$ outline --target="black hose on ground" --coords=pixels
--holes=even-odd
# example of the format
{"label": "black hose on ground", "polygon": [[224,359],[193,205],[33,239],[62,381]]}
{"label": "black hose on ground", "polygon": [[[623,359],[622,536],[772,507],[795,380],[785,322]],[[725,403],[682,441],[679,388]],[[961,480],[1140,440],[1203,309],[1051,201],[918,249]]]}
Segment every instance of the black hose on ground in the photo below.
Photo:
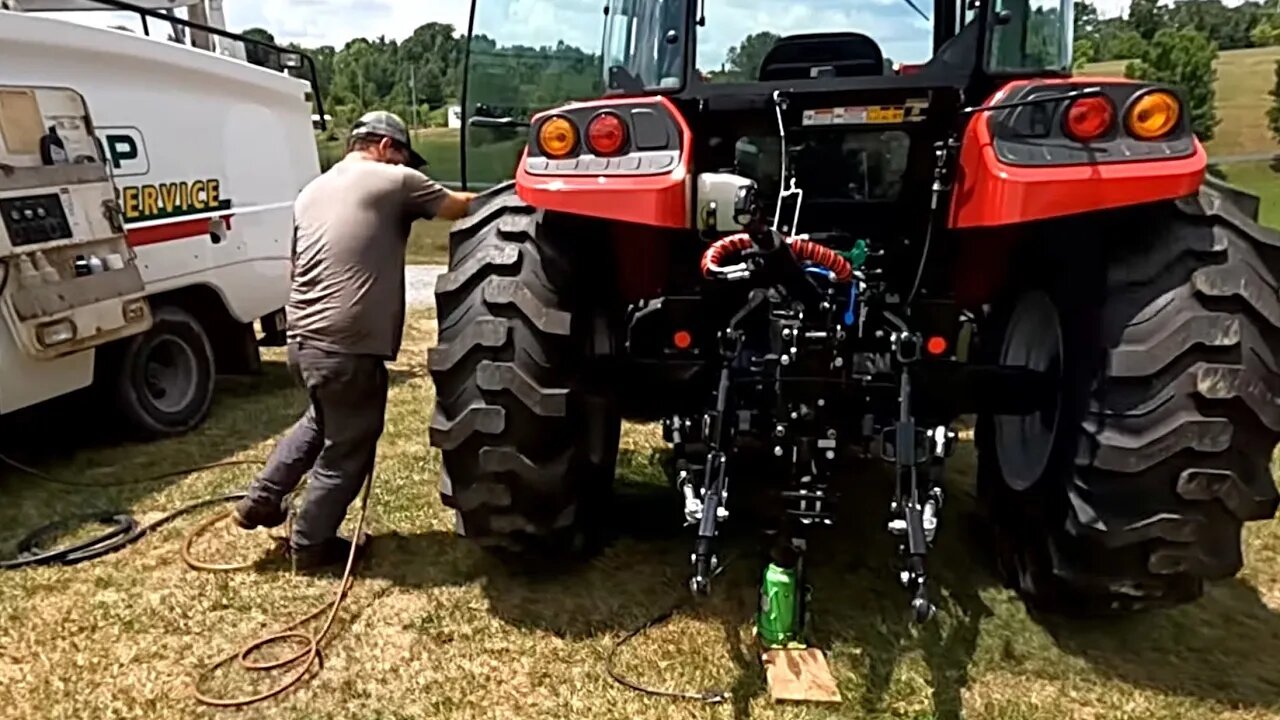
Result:
{"label": "black hose on ground", "polygon": [[[354,583],[354,573],[366,523],[373,476],[372,467],[363,482],[361,504],[356,529],[338,591],[332,599],[274,633],[263,636],[209,664],[192,682],[192,694],[199,703],[216,707],[244,707],[276,697],[297,685],[315,668],[323,667],[322,644],[332,629],[338,614]],[[40,564],[72,565],[113,553],[139,540],[155,529],[181,516],[208,506],[241,499],[246,493],[233,493],[189,502],[142,526],[128,513],[92,513],[52,522],[28,534],[19,544],[19,557],[0,562],[0,569],[13,569]],[[277,670],[297,664],[284,681],[267,690],[235,698],[221,698],[210,695],[202,687],[202,682],[211,672],[236,661],[243,670],[259,672]],[[0,463],[52,484],[74,487],[107,488],[149,483],[205,470],[228,466],[261,465],[261,460],[224,461],[112,484],[81,483],[54,477],[0,455]],[[192,545],[208,529],[230,517],[230,511],[209,517],[189,532],[179,551],[183,562],[193,570],[223,572],[248,569],[251,563],[218,564],[197,560],[192,553]],[[111,526],[109,530],[93,538],[62,548],[46,551],[39,548],[38,541],[53,532],[86,521],[97,521]],[[271,661],[255,661],[251,656],[269,645],[287,643],[298,644],[305,646],[288,657]],[[323,615],[325,619],[318,633],[307,633],[300,629],[302,625]]]}
{"label": "black hose on ground", "polygon": [[[0,570],[54,564],[69,566],[96,559],[118,551],[138,541],[155,529],[179,517],[208,506],[237,500],[245,496],[241,492],[192,501],[148,523],[142,525],[129,513],[122,511],[95,511],[53,521],[29,533],[18,542],[16,557],[0,560]],[[231,466],[261,465],[263,461],[253,460],[225,461],[165,472],[159,474],[112,483],[94,483],[69,480],[44,473],[0,454],[0,463],[50,484],[79,488],[111,488],[153,483],[201,471]],[[44,549],[39,541],[55,536],[61,531],[88,522],[94,522],[108,527],[105,531],[88,539],[60,548]]]}
{"label": "black hose on ground", "polygon": [[[623,676],[616,668],[616,657],[622,647],[640,635],[669,621],[675,614],[693,601],[693,596],[687,596],[669,608],[628,633],[612,646],[605,660],[605,670],[612,680],[621,685],[630,689],[650,696],[699,701],[708,704],[718,704],[728,701],[732,695],[729,690],[710,689],[697,692],[675,690],[651,687]],[[737,557],[731,557],[713,571],[711,577],[714,578],[722,574],[727,567],[735,561]]]}

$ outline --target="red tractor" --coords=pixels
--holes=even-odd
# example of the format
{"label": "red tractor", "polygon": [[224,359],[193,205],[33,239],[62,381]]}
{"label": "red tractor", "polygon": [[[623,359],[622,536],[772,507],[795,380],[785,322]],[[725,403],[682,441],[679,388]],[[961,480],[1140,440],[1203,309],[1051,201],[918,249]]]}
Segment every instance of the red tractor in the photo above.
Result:
{"label": "red tractor", "polygon": [[[1274,517],[1278,499],[1269,464],[1280,433],[1280,234],[1257,224],[1258,200],[1206,177],[1207,162],[1180,89],[1124,79],[1072,76],[1072,0],[936,0],[928,29],[907,22],[886,33],[885,47],[926,46],[922,63],[894,62],[873,37],[843,27],[891,27],[892,3],[815,0],[780,5],[759,0],[596,0],[580,19],[571,0],[477,0],[470,35],[464,113],[464,182],[495,180],[515,161],[515,178],[481,194],[475,214],[452,229],[450,268],[438,283],[439,342],[428,358],[438,395],[430,433],[443,455],[442,495],[462,535],[523,562],[560,558],[592,548],[606,517],[622,419],[662,422],[693,545],[690,587],[704,594],[717,569],[716,532],[744,497],[769,498],[762,519],[776,539],[761,618],[790,601],[776,580],[802,588],[803,555],[812,527],[830,523],[842,492],[856,485],[845,461],[870,455],[892,464],[895,489],[885,520],[902,545],[901,579],[920,621],[934,614],[924,565],[943,511],[942,470],[956,443],[956,420],[975,415],[980,502],[995,526],[1001,572],[1029,604],[1049,610],[1122,611],[1192,602],[1209,582],[1240,571],[1242,525]],[[726,53],[718,37],[769,17],[788,35],[751,35]],[[600,38],[600,2],[604,5],[603,51],[579,51],[572,37]],[[797,635],[802,615],[790,608],[781,620]],[[561,41],[524,41],[535,32],[560,33]]]}

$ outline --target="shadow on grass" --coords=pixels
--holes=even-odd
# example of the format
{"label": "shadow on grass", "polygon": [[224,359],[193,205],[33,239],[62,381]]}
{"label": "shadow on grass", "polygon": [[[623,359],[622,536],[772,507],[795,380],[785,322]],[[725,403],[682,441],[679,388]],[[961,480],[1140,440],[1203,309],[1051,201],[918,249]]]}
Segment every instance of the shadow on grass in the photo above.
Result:
{"label": "shadow on grass", "polygon": [[1047,618],[1044,624],[1062,650],[1083,658],[1098,670],[1117,679],[1173,695],[1210,700],[1234,707],[1274,708],[1280,705],[1280,676],[1275,671],[1274,659],[1280,652],[1280,615],[1267,607],[1254,587],[1238,577],[1213,586],[1199,602],[1185,607],[1105,622],[1088,623]]}
{"label": "shadow on grass", "polygon": [[[677,606],[681,615],[719,629],[734,670],[728,686],[735,718],[748,718],[753,700],[767,693],[757,649],[743,631],[751,625],[766,549],[746,516],[734,516],[718,546],[728,568],[715,581],[711,597],[691,602],[687,587],[693,530],[684,527],[679,497],[643,472],[622,477],[610,520],[610,543],[590,561],[547,577],[511,571],[470,544],[446,532],[378,536],[360,575],[386,579],[403,588],[429,588],[481,583],[493,614],[514,628],[576,641],[629,632]],[[890,483],[873,471],[860,475],[860,487],[847,496],[836,526],[813,535],[808,581],[812,587],[810,641],[826,650],[845,699],[834,716],[857,712],[878,717],[893,714],[895,676],[907,662],[922,662],[936,720],[960,720],[985,620],[997,613],[984,599],[1000,584],[990,568],[990,538],[970,496],[952,490],[937,543],[928,560],[932,596],[939,606],[938,617],[921,628],[910,623],[907,592],[896,582],[896,542],[883,530]],[[1213,588],[1200,604],[1111,622],[1039,619],[1060,650],[1085,660],[1093,670],[1120,681],[1171,695],[1213,701],[1232,707],[1269,708],[1280,704],[1280,681],[1266,661],[1280,650],[1280,619],[1246,583],[1232,580]],[[624,451],[619,468],[652,468],[652,453]],[[422,630],[437,641],[452,641],[451,629],[440,623]],[[682,646],[658,648],[677,661]],[[983,668],[1004,661],[984,654]],[[1022,639],[1015,633],[1003,641],[1017,646]]]}
{"label": "shadow on grass", "polygon": [[[693,529],[684,527],[680,497],[667,486],[623,477],[609,517],[610,539],[606,547],[589,561],[549,576],[513,571],[449,533],[380,536],[361,574],[383,578],[405,587],[440,587],[481,581],[493,614],[514,628],[579,641],[633,630],[677,606],[679,614],[720,629],[735,671],[729,687],[735,718],[749,718],[752,700],[767,692],[757,646],[744,632],[752,623],[767,546],[745,515],[726,525],[717,548],[727,567],[713,584],[711,596],[693,601],[687,588]],[[897,582],[894,542],[883,529],[888,485],[877,481],[847,500],[853,516],[842,519],[834,529],[814,536],[809,578],[813,588],[811,641],[831,652],[832,664],[844,688],[846,712],[851,703],[874,715],[884,713],[891,681],[904,653],[922,650],[933,682],[934,718],[958,720],[981,623],[990,613],[978,591],[994,579],[975,565],[972,548],[975,543],[960,526],[948,528],[930,559],[935,597],[943,598],[939,620],[917,632],[908,621],[908,595]],[[646,466],[645,453],[623,453],[619,467]]]}

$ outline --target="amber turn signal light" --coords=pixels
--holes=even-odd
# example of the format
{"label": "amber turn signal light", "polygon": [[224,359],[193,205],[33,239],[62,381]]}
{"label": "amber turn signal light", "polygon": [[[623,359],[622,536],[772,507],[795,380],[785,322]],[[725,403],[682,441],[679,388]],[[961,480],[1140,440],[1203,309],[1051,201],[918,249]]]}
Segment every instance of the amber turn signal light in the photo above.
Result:
{"label": "amber turn signal light", "polygon": [[1136,99],[1129,107],[1126,118],[1126,126],[1130,134],[1139,140],[1155,140],[1167,135],[1177,127],[1181,114],[1180,102],[1171,93],[1164,91],[1153,91],[1145,94]]}
{"label": "amber turn signal light", "polygon": [[1109,98],[1096,96],[1079,98],[1071,103],[1067,110],[1065,121],[1065,130],[1067,135],[1078,142],[1086,143],[1097,140],[1110,132],[1115,122],[1115,108]]}
{"label": "amber turn signal light", "polygon": [[575,149],[578,139],[578,130],[571,121],[564,117],[556,116],[544,121],[539,128],[537,138],[538,145],[543,154],[553,159],[565,157]]}

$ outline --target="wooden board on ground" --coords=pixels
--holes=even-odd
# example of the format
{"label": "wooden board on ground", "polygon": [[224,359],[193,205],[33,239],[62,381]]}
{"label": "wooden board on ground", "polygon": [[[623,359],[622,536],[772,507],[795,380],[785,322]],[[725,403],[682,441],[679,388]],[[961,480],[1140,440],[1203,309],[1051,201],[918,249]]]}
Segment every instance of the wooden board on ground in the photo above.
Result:
{"label": "wooden board on ground", "polygon": [[764,652],[763,659],[769,690],[774,701],[823,702],[841,703],[841,696],[836,682],[830,671],[827,661],[821,650],[814,648],[800,649],[774,649]]}

